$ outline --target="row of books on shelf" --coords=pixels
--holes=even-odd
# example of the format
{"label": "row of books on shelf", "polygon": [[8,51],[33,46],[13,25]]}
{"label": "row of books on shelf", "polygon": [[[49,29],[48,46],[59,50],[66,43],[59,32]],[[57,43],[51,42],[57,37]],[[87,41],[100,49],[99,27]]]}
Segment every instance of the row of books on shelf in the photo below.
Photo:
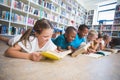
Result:
{"label": "row of books on shelf", "polygon": [[115,19],[114,22],[114,24],[120,24],[120,19]]}
{"label": "row of books on shelf", "polygon": [[113,31],[117,30],[115,31],[120,31],[120,26],[113,26],[112,29]]}
{"label": "row of books on shelf", "polygon": [[15,0],[14,0],[13,4],[14,4],[13,8],[18,9],[24,12],[29,12],[31,14],[39,16],[40,14],[40,10],[36,9],[31,6],[27,7],[29,6],[21,1]]}
{"label": "row of books on shelf", "polygon": [[5,11],[2,9],[0,9],[0,19],[9,20],[10,16],[10,12],[9,11]]}
{"label": "row of books on shelf", "polygon": [[[58,16],[47,13],[44,11],[43,12],[43,17],[48,18],[46,19],[50,19],[55,22],[59,22],[63,24],[69,24],[70,21],[65,18],[61,16]],[[26,21],[27,17],[25,16],[14,13],[12,13],[11,16],[11,21],[14,22],[15,22],[26,25],[26,23],[27,19]],[[10,12],[8,11],[4,11],[0,10],[0,19],[9,20],[10,20]],[[36,19],[29,17],[28,18],[28,22],[27,23],[31,25],[35,25],[33,24],[35,23],[37,19]]]}
{"label": "row of books on shelf", "polygon": [[23,34],[25,32],[25,28],[23,27],[15,27],[11,26],[9,27],[6,25],[0,24],[0,34],[7,34],[12,35]]}
{"label": "row of books on shelf", "polygon": [[22,24],[26,24],[26,21],[27,17],[19,14],[13,13],[12,13],[11,17],[11,21],[14,22],[21,23]]}
{"label": "row of books on shelf", "polygon": [[19,9],[23,11],[28,11],[28,5],[19,0],[14,0],[13,5],[13,7]]}
{"label": "row of books on shelf", "polygon": [[[9,21],[10,19],[12,20],[10,21],[15,22],[23,24],[26,24],[26,16],[21,15],[14,13],[11,14],[11,18],[10,17],[10,12],[8,11],[4,11],[0,9],[0,19],[6,20]],[[28,24],[34,25],[34,24],[36,20],[37,19],[31,18],[29,16],[28,20]]]}
{"label": "row of books on shelf", "polygon": [[120,18],[120,12],[116,12],[118,13],[115,13],[115,18]]}
{"label": "row of books on shelf", "polygon": [[113,30],[112,35],[112,36],[119,37],[120,37],[120,31],[116,31],[114,32]]}
{"label": "row of books on shelf", "polygon": [[103,31],[103,35],[108,35],[112,37],[120,37],[120,31],[112,31],[114,32]]}
{"label": "row of books on shelf", "polygon": [[[34,0],[36,1],[32,0],[31,2],[33,2],[33,1],[38,4],[44,7],[56,12],[59,13],[61,12],[60,6],[65,10],[66,10],[75,14],[77,13],[77,9],[72,7],[72,6],[65,3],[65,0],[64,2],[61,0],[56,1],[56,0],[52,2],[48,1],[39,1],[41,2]],[[52,3],[54,3],[58,4],[56,5]],[[73,1],[72,0],[72,2],[73,2]]]}
{"label": "row of books on shelf", "polygon": [[0,3],[3,4],[10,6],[11,6],[11,0],[0,0]]}

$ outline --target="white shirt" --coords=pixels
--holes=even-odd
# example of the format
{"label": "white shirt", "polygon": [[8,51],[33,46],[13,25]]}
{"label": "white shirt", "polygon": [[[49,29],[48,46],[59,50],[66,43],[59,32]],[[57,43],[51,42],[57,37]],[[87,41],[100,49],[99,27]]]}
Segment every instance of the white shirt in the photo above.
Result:
{"label": "white shirt", "polygon": [[38,39],[36,38],[30,37],[30,42],[27,42],[26,47],[25,46],[22,42],[18,42],[18,44],[24,51],[29,53],[41,51],[45,51],[50,50],[48,51],[53,51],[57,49],[57,46],[50,40],[52,39],[48,40],[48,42],[41,48],[39,48],[38,41]]}
{"label": "white shirt", "polygon": [[21,38],[22,34],[18,35],[17,35],[9,40],[8,43],[11,47],[12,46]]}

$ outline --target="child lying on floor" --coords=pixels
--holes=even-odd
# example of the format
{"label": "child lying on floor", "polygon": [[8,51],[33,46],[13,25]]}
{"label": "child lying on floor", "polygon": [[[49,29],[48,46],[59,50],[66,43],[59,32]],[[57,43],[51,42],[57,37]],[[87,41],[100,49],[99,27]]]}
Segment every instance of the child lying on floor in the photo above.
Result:
{"label": "child lying on floor", "polygon": [[[15,43],[12,43],[13,46],[9,47],[5,52],[5,56],[13,57],[14,58],[18,58],[27,59],[35,61],[40,61],[43,57],[40,53],[40,51],[44,51],[48,50],[53,51],[57,50],[57,48],[51,40],[51,39],[53,32],[53,27],[50,22],[51,21],[49,21],[45,19],[43,19],[36,21],[36,22],[32,30],[32,28],[31,28],[26,31],[20,38],[20,39],[16,37],[13,39],[19,39],[15,41],[17,43],[13,44]],[[11,41],[8,39],[6,39],[2,37],[0,39],[2,39],[7,42],[9,43]]]}

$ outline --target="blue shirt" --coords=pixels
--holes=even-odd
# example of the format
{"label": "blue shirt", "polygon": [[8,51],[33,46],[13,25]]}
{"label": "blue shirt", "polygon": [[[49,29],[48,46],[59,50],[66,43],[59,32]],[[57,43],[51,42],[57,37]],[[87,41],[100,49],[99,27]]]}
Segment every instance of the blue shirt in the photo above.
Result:
{"label": "blue shirt", "polygon": [[54,44],[62,48],[63,49],[67,49],[68,46],[71,46],[71,42],[67,42],[65,38],[64,34],[59,36],[54,40],[53,39]]}
{"label": "blue shirt", "polygon": [[72,47],[77,49],[78,47],[79,49],[79,45],[80,46],[82,42],[86,42],[85,38],[83,37],[84,38],[80,38],[78,34],[77,34],[75,38],[72,42],[71,45]]}

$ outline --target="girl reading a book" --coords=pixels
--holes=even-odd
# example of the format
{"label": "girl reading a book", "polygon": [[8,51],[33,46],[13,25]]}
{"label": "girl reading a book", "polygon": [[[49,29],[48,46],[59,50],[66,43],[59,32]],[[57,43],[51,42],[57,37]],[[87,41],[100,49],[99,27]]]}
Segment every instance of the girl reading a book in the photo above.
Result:
{"label": "girl reading a book", "polygon": [[53,32],[53,27],[50,22],[51,21],[49,21],[45,19],[40,19],[42,20],[37,20],[32,30],[32,28],[31,28],[26,31],[22,36],[13,46],[8,48],[5,53],[5,56],[17,58],[27,59],[35,61],[38,61],[42,59],[42,54],[41,56],[40,51],[44,51],[48,50],[53,51],[57,50],[57,48],[51,40],[51,39]]}
{"label": "girl reading a book", "polygon": [[109,44],[111,40],[111,37],[107,35],[104,35],[103,38],[103,45],[102,50],[104,50],[106,48],[110,48]]}
{"label": "girl reading a book", "polygon": [[68,26],[67,29],[66,29],[64,34],[59,36],[52,42],[56,43],[54,44],[57,45],[57,49],[60,51],[64,51],[64,49],[73,49],[71,47],[71,43],[75,38],[77,32],[75,28],[72,26]]}
{"label": "girl reading a book", "polygon": [[96,52],[96,48],[99,46],[96,44],[96,39],[98,38],[98,34],[97,31],[93,30],[90,30],[87,37],[86,42],[86,44],[90,43],[90,47],[88,47],[87,52],[87,53]]}

